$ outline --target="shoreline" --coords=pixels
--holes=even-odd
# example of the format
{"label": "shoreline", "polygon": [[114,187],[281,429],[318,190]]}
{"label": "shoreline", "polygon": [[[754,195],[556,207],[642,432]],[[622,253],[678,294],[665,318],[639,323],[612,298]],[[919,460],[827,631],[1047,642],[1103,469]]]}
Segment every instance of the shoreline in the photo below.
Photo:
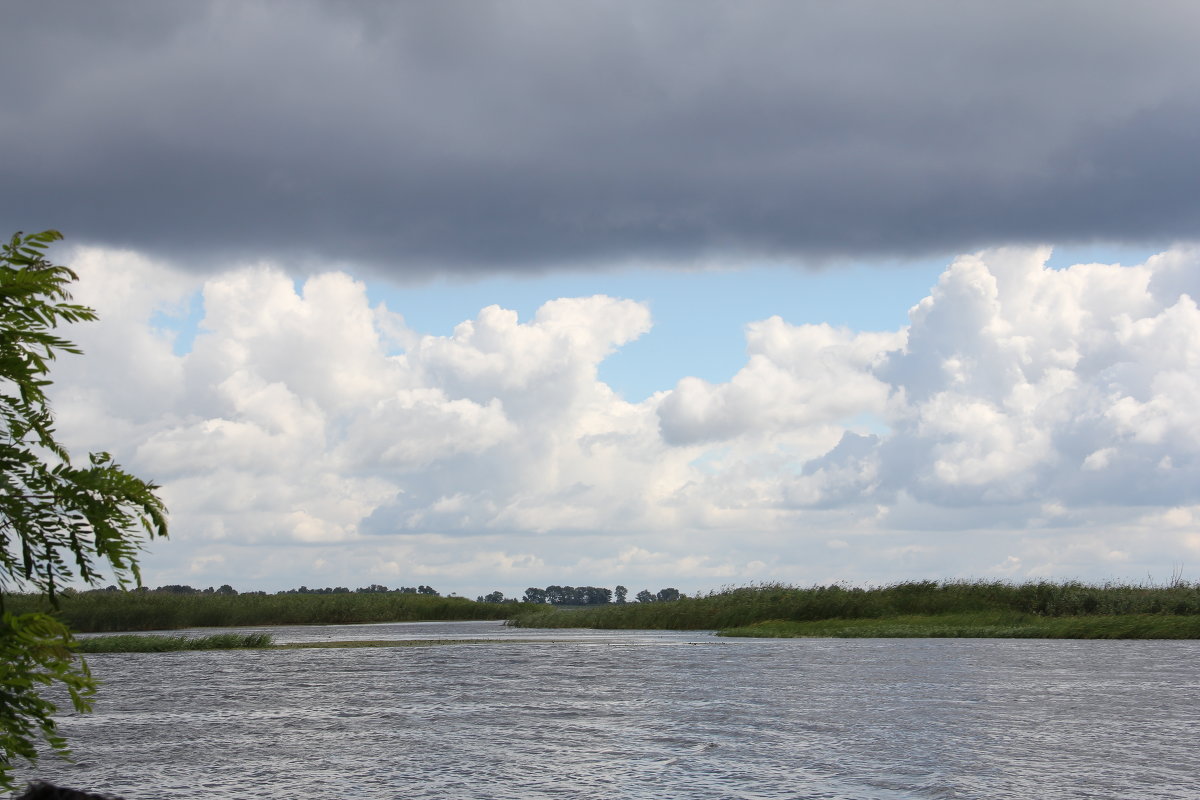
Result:
{"label": "shoreline", "polygon": [[[772,620],[714,631],[714,638],[901,639],[923,638],[1061,640],[1164,640],[1187,641],[1200,640],[1200,615],[1175,616],[1125,615],[1102,617],[1075,616],[1040,618],[1023,615],[969,614],[901,615],[892,617],[806,621]],[[350,640],[273,643],[270,634],[225,634],[196,637],[144,634],[99,635],[77,640],[74,647],[81,656],[111,653],[151,653],[214,650],[282,650],[435,647],[455,645],[550,644],[571,642],[567,639],[507,638]]]}

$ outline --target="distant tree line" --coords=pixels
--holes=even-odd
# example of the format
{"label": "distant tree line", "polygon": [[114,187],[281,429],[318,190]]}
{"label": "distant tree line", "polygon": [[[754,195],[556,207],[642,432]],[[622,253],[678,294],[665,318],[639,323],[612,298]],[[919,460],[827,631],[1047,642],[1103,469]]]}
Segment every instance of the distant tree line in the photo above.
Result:
{"label": "distant tree line", "polygon": [[[544,588],[531,587],[526,589],[523,598],[505,598],[502,592],[496,591],[477,598],[477,602],[500,603],[513,603],[520,602],[561,606],[593,606],[613,604],[623,604],[627,603],[628,589],[624,586],[618,585],[612,590],[603,587],[585,586],[576,587],[551,585]],[[666,588],[654,593],[644,589],[635,596],[638,603],[662,602],[680,599],[681,594],[676,588]]]}
{"label": "distant tree line", "polygon": [[[522,598],[507,598],[499,590],[476,598],[477,602],[496,603],[516,603],[521,602],[559,606],[595,606],[627,603],[628,589],[620,584],[611,590],[603,587],[550,585],[544,588],[528,587]],[[440,593],[431,586],[401,587],[393,589],[378,583],[352,590],[341,586],[318,588],[301,587],[274,592],[277,594],[307,594],[324,595],[358,593],[379,594],[415,594],[441,597]],[[170,584],[151,589],[144,587],[136,591],[184,595],[239,595],[238,591],[228,584],[215,588],[200,589],[187,585]],[[637,603],[667,602],[680,599],[683,595],[676,588],[665,588],[653,593],[646,588],[634,595]],[[265,595],[266,592],[253,591],[240,593],[247,595]],[[108,586],[105,591],[118,591],[117,586]]]}
{"label": "distant tree line", "polygon": [[[150,592],[185,595],[239,595],[238,591],[227,583],[215,589],[211,586],[205,589],[201,589],[186,585],[171,584],[158,587],[153,589],[144,586],[133,590],[140,592]],[[114,585],[106,586],[104,591],[113,592],[119,591],[118,587]]]}
{"label": "distant tree line", "polygon": [[[359,593],[380,594],[384,593],[405,594],[416,594],[432,596],[441,596],[439,592],[430,586],[422,585],[415,587],[401,587],[397,589],[390,589],[385,585],[373,584],[369,586],[357,588],[352,592]],[[350,589],[343,587],[308,589],[305,585],[295,589],[287,590],[276,594],[328,594],[351,593]]]}
{"label": "distant tree line", "polygon": [[640,591],[636,596],[638,603],[666,602],[678,600],[682,597],[681,593],[675,588],[664,588],[653,594],[647,590]]}
{"label": "distant tree line", "polygon": [[525,602],[534,603],[548,603],[552,605],[601,605],[611,603],[613,599],[613,590],[599,587],[585,586],[576,587],[568,586],[551,585],[541,589],[531,587],[526,590],[523,598]]}

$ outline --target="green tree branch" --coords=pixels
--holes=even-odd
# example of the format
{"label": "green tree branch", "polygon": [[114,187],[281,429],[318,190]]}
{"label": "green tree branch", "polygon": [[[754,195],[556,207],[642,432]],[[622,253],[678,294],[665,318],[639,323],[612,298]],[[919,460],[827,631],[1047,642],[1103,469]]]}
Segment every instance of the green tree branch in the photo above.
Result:
{"label": "green tree branch", "polygon": [[0,249],[0,790],[14,790],[12,771],[17,760],[37,763],[39,741],[67,756],[66,741],[58,734],[53,716],[57,708],[42,693],[56,683],[65,689],[77,711],[89,711],[96,686],[84,661],[76,655],[70,631],[52,616],[38,613],[15,616],[4,612],[4,594],[18,589],[43,594],[54,604],[58,590],[74,579],[93,585],[109,571],[120,586],[140,585],[137,556],[146,541],[167,535],[166,511],[154,485],[124,472],[108,453],[90,453],[87,467],[74,467],[66,449],[55,439],[54,420],[45,392],[50,366],[59,353],[80,353],[79,349],[53,332],[60,324],[96,320],[92,309],[71,303],[68,285],[79,278],[71,269],[50,263],[44,251],[62,236],[55,230],[25,236],[19,233]]}

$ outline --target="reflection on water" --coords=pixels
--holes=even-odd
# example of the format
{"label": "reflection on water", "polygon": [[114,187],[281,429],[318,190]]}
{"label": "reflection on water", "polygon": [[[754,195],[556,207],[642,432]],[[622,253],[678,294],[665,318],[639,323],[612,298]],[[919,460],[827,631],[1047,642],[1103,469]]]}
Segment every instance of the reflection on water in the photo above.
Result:
{"label": "reflection on water", "polygon": [[88,661],[105,684],[94,714],[62,718],[79,763],[45,760],[37,775],[63,784],[121,794],[130,800],[192,796],[243,798],[784,798],[870,800],[893,798],[1196,798],[1200,643],[965,640],[726,640],[695,632],[536,631],[483,622],[272,628],[276,641],[424,638],[496,639],[494,643],[405,648],[94,655]]}

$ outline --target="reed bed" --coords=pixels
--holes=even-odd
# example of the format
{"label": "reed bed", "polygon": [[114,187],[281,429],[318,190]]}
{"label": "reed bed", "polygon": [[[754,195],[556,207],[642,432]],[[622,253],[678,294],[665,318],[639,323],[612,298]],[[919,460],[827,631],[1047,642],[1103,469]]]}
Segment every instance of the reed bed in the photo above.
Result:
{"label": "reed bed", "polygon": [[[1036,582],[1025,583],[946,581],[913,581],[878,587],[818,586],[803,588],[774,584],[728,589],[678,601],[605,606],[562,612],[550,608],[518,613],[508,624],[526,627],[559,628],[727,630],[772,621],[807,623],[831,620],[875,620],[908,616],[981,615],[1000,613],[1034,618],[1123,617],[1131,615],[1168,618],[1200,615],[1200,585],[1177,581],[1167,586]],[[1178,621],[1161,624],[1181,631],[1192,630]],[[1054,630],[1073,630],[1064,623]],[[858,630],[859,622],[842,627]]]}
{"label": "reed bed", "polygon": [[76,651],[84,654],[107,653],[162,652],[229,649],[258,649],[270,647],[272,643],[272,636],[266,633],[244,634],[223,633],[196,637],[128,634],[122,635],[89,637],[76,640]]}
{"label": "reed bed", "polygon": [[269,594],[175,594],[164,592],[87,591],[60,595],[58,609],[52,609],[41,598],[31,595],[5,595],[5,609],[15,614],[36,611],[52,612],[75,632],[171,630],[199,627],[238,627],[305,624],[339,624],[391,622],[503,619],[522,608],[521,604],[480,603],[464,598],[403,593]]}
{"label": "reed bed", "polygon": [[976,614],[916,615],[873,619],[836,619],[802,622],[775,620],[719,631],[720,636],[768,638],[827,637],[838,638],[991,638],[1058,639],[1200,639],[1200,615],[1137,615],[1040,617],[1027,615],[984,612]]}

